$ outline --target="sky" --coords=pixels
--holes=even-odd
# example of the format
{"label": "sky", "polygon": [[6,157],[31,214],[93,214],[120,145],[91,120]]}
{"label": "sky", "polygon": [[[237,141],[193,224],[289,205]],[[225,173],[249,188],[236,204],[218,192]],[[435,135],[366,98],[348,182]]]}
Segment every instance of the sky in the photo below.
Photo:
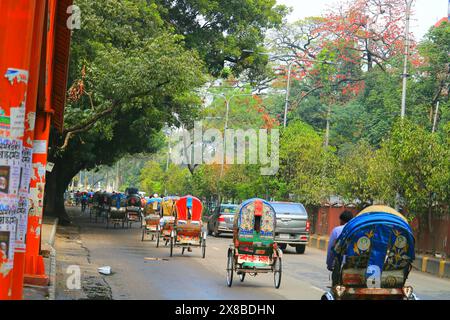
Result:
{"label": "sky", "polygon": [[[411,28],[417,40],[420,40],[424,36],[431,26],[432,26],[443,17],[447,17],[448,11],[448,4],[449,0],[415,0],[415,4],[413,8],[414,14],[411,23]],[[283,4],[294,9],[293,13],[288,17],[289,23],[310,16],[319,16],[325,12],[330,6],[338,2],[340,0],[277,0],[278,4]]]}

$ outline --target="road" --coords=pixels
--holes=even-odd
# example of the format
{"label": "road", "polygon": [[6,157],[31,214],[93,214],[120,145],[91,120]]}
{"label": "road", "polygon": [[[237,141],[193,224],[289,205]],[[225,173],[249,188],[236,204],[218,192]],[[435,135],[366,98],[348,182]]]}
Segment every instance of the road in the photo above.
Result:
{"label": "road", "polygon": [[[232,240],[231,235],[222,235],[218,238],[208,237],[207,244],[206,259],[201,259],[201,250],[193,248],[193,252],[182,255],[180,247],[174,250],[174,256],[170,259],[168,247],[156,248],[156,242],[149,241],[141,242],[141,228],[136,224],[130,229],[107,229],[103,223],[90,223],[89,218],[80,214],[79,210],[72,210],[74,223],[79,226],[80,238],[83,248],[88,251],[90,264],[96,268],[110,265],[114,274],[103,277],[110,288],[113,299],[137,299],[160,300],[172,299],[179,300],[185,299],[202,300],[257,300],[266,299],[271,300],[282,299],[319,300],[330,282],[329,273],[325,268],[325,252],[308,246],[304,255],[296,254],[294,248],[288,248],[283,257],[283,270],[281,289],[274,289],[273,274],[261,274],[255,277],[247,276],[242,284],[235,274],[232,288],[227,287],[225,270],[227,249]],[[450,279],[442,279],[417,271],[412,271],[407,283],[412,286],[420,299],[450,299]]]}

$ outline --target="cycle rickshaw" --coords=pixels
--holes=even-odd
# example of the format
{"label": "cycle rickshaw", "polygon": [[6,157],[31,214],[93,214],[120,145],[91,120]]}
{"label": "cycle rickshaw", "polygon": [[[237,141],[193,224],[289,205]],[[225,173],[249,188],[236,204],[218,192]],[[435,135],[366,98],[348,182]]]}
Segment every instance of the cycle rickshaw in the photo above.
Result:
{"label": "cycle rickshaw", "polygon": [[240,276],[240,281],[243,282],[247,273],[255,277],[258,273],[274,273],[274,285],[277,289],[281,286],[282,264],[282,251],[275,242],[275,232],[276,221],[275,212],[272,206],[267,201],[255,198],[243,202],[234,217],[233,236],[233,244],[228,248],[227,270],[227,283],[228,287],[232,286],[234,271]]}
{"label": "cycle rickshaw", "polygon": [[170,256],[173,257],[173,249],[176,247],[182,247],[182,254],[184,254],[185,250],[191,251],[191,247],[197,247],[202,249],[202,258],[205,258],[206,252],[206,232],[202,231],[202,216],[203,206],[201,201],[197,198],[189,195],[190,196],[181,197],[176,203],[176,213],[174,227],[171,233],[170,240]]}
{"label": "cycle rickshaw", "polygon": [[161,206],[162,198],[150,198],[144,208],[144,215],[142,223],[143,223],[142,237],[142,241],[144,241],[146,236],[151,236],[151,240],[152,242],[155,238],[159,238],[160,228],[161,210]]}
{"label": "cycle rickshaw", "polygon": [[142,218],[141,215],[142,204],[141,200],[141,196],[136,193],[132,193],[134,194],[129,194],[126,198],[126,204],[127,202],[126,211],[126,221],[127,227],[131,227],[133,222],[140,222]]}
{"label": "cycle rickshaw", "polygon": [[181,198],[177,197],[165,197],[161,204],[161,208],[160,233],[157,239],[157,247],[159,247],[160,237],[165,243],[165,247],[169,244],[172,231],[173,231],[177,209],[176,208],[176,202]]}
{"label": "cycle rickshaw", "polygon": [[412,231],[406,218],[394,209],[386,206],[372,206],[367,208],[347,223],[332,250],[335,256],[331,290],[322,296],[322,300],[351,300],[356,299],[363,300],[418,300],[411,287],[405,285],[415,257],[414,247],[415,241]]}
{"label": "cycle rickshaw", "polygon": [[111,195],[111,204],[110,209],[107,220],[107,228],[109,228],[109,225],[112,224],[114,228],[119,225],[121,224],[123,229],[125,226],[126,221],[127,223],[126,208],[127,205],[125,196],[119,193],[118,193]]}

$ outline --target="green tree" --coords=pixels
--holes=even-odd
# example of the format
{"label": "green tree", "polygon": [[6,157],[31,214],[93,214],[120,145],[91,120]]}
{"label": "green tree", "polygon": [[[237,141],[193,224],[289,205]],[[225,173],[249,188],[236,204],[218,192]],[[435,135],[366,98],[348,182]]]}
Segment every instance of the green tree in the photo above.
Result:
{"label": "green tree", "polygon": [[283,195],[286,200],[290,194],[294,195],[296,199],[300,201],[308,207],[317,207],[329,198],[334,192],[334,184],[335,170],[337,166],[337,159],[332,148],[323,146],[323,137],[315,132],[312,127],[301,122],[293,122],[282,133],[280,144],[280,170],[278,179],[286,184],[286,194]]}
{"label": "green tree", "polygon": [[192,91],[204,83],[203,64],[197,53],[185,49],[183,37],[166,30],[156,6],[145,1],[127,1],[109,0],[101,3],[84,0],[76,1],[83,13],[83,24],[80,32],[74,32],[70,65],[70,79],[69,102],[66,109],[64,130],[62,136],[53,131],[49,160],[55,163],[54,171],[47,176],[48,184],[45,201],[47,214],[59,215],[61,222],[68,221],[63,204],[63,193],[72,178],[81,170],[94,168],[99,165],[111,165],[125,154],[156,151],[162,144],[163,137],[160,131],[164,123],[174,121],[171,117],[172,112],[176,112],[185,117],[190,117],[200,105],[200,100]]}
{"label": "green tree", "polygon": [[[450,149],[446,143],[442,142],[438,135],[429,132],[422,127],[408,121],[397,123],[393,130],[392,135],[386,145],[395,161],[395,176],[399,194],[404,198],[404,205],[405,211],[413,215],[418,216],[427,217],[428,222],[431,223],[431,217],[435,214],[448,213],[450,174]],[[432,232],[431,227],[429,223],[429,231]]]}
{"label": "green tree", "polygon": [[277,5],[275,0],[173,0],[153,0],[157,4],[162,17],[169,25],[174,27],[176,33],[185,35],[187,48],[195,49],[199,52],[201,57],[206,63],[211,73],[216,76],[221,74],[226,64],[230,65],[236,76],[245,70],[249,70],[250,79],[256,79],[266,72],[265,67],[268,58],[246,50],[257,52],[263,47],[266,31],[281,25],[284,17],[288,11],[285,6]]}

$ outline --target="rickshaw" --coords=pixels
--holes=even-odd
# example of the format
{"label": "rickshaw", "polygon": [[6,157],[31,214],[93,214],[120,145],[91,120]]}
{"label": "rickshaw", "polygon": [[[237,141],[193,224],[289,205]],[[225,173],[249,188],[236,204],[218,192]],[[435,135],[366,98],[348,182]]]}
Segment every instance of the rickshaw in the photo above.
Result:
{"label": "rickshaw", "polygon": [[202,215],[203,207],[202,203],[198,198],[189,195],[181,198],[176,203],[176,213],[174,227],[171,233],[170,240],[170,257],[173,257],[173,249],[176,247],[182,247],[182,254],[184,254],[185,250],[191,251],[191,247],[200,247],[202,250],[202,258],[205,258],[206,252],[206,232],[202,231]]}
{"label": "rickshaw", "polygon": [[98,217],[100,210],[101,212],[100,206],[101,208],[101,194],[103,194],[99,191],[98,191],[94,193],[92,200],[92,206],[91,206],[89,211],[90,217],[90,221],[91,223],[94,217],[97,219],[97,215]]}
{"label": "rickshaw", "polygon": [[277,290],[281,286],[282,265],[282,251],[275,242],[275,230],[276,222],[275,211],[268,201],[255,198],[243,202],[234,217],[233,234],[233,242],[228,249],[227,270],[227,283],[228,287],[232,287],[233,275],[234,271],[240,277],[240,281],[243,282],[247,273],[252,276],[256,276],[259,273],[274,273],[274,285]]}
{"label": "rickshaw", "polygon": [[126,219],[127,227],[131,227],[133,222],[140,222],[141,220],[141,207],[142,209],[141,197],[137,194],[129,194],[126,199],[127,203],[126,210]]}
{"label": "rickshaw", "polygon": [[161,236],[164,242],[166,247],[169,244],[172,231],[174,228],[175,219],[176,215],[176,202],[181,198],[177,197],[165,197],[161,204],[162,211],[161,212],[160,229],[160,233],[157,238],[157,246],[158,248]]}
{"label": "rickshaw", "polygon": [[99,218],[102,218],[103,223],[108,217],[109,211],[110,211],[111,199],[112,194],[105,192],[96,192],[93,197],[93,205],[90,211],[90,221],[92,221],[94,217],[95,219],[95,223],[97,223]]}
{"label": "rickshaw", "polygon": [[112,224],[115,229],[118,225],[122,224],[122,228],[124,228],[127,221],[126,211],[126,207],[127,205],[125,196],[119,193],[118,193],[111,196],[111,203],[110,210],[108,215],[107,224],[107,228],[108,230],[110,224]]}
{"label": "rickshaw", "polygon": [[369,206],[346,224],[333,249],[334,259],[334,268],[332,274],[332,283],[331,290],[322,296],[322,300],[418,300],[411,287],[405,285],[415,257],[414,247],[415,241],[412,231],[406,218],[394,209],[386,206]]}
{"label": "rickshaw", "polygon": [[159,240],[160,227],[161,211],[161,206],[162,198],[150,198],[144,208],[144,215],[142,223],[143,223],[142,240],[143,241],[145,240],[145,236],[151,236],[151,241],[155,240],[155,236]]}

